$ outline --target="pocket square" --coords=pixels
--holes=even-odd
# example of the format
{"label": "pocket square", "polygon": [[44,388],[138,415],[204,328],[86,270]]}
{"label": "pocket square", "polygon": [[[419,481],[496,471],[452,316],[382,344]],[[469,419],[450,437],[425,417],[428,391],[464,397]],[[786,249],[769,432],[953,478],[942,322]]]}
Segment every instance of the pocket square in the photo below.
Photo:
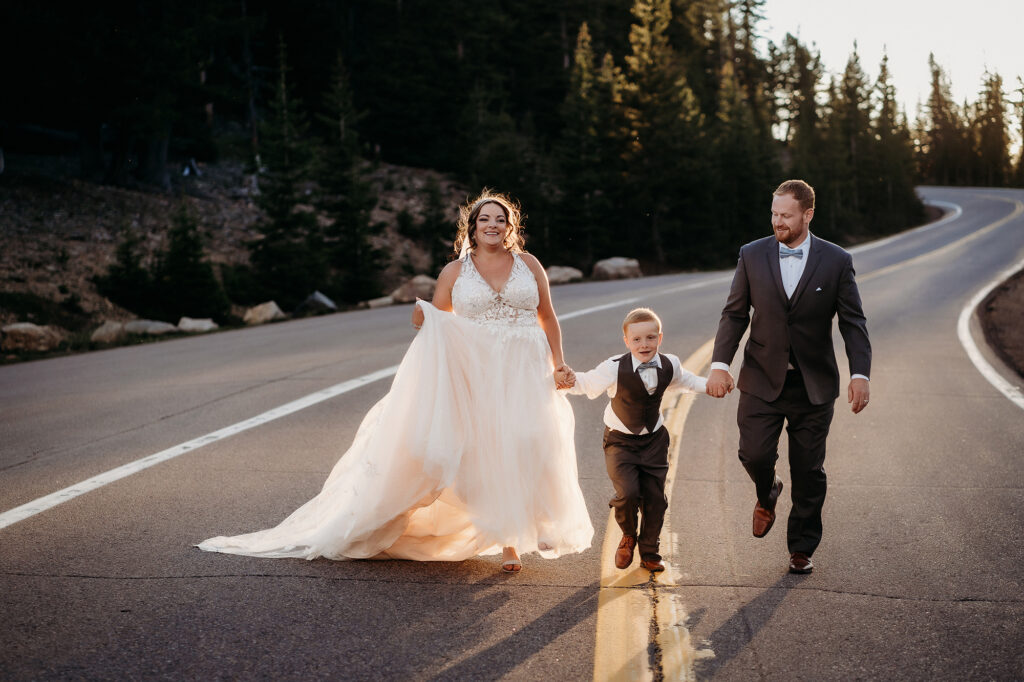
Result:
{"label": "pocket square", "polygon": [[822,288],[821,287],[817,287],[815,291],[817,292],[821,292],[822,290]]}

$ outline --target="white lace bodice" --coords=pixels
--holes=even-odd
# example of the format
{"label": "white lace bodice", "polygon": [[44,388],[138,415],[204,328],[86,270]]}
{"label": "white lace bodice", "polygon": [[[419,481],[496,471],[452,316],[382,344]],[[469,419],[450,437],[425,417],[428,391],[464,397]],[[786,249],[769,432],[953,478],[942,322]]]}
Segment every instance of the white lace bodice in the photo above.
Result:
{"label": "white lace bodice", "polygon": [[471,255],[467,254],[462,260],[461,269],[452,290],[452,302],[455,314],[487,326],[539,329],[536,310],[539,303],[539,293],[537,283],[530,269],[518,254],[513,254],[513,265],[507,281],[497,293],[476,269]]}

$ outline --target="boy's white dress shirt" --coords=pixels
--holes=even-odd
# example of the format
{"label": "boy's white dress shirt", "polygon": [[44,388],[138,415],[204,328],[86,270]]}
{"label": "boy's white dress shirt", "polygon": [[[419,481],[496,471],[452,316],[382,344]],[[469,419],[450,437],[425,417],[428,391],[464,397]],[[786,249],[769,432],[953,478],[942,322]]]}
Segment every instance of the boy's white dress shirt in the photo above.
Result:
{"label": "boy's white dress shirt", "polygon": [[[613,398],[616,394],[619,364],[616,360],[622,355],[616,355],[609,358],[590,371],[576,373],[576,384],[567,391],[575,395],[585,395],[592,400],[606,392],[609,398]],[[680,389],[686,392],[705,393],[707,378],[697,376],[682,367],[679,359],[675,354],[663,353],[672,364],[673,376],[666,390]],[[606,426],[613,430],[628,434],[633,434],[618,418],[609,402],[605,409],[603,418]],[[657,388],[657,368],[646,368],[638,373],[649,394],[653,394]],[[641,361],[631,354],[630,358],[634,372]],[[659,419],[653,431],[657,431],[664,423],[659,410]],[[661,367],[660,357],[656,354],[654,361]],[[648,434],[648,430],[644,426],[639,435]]]}

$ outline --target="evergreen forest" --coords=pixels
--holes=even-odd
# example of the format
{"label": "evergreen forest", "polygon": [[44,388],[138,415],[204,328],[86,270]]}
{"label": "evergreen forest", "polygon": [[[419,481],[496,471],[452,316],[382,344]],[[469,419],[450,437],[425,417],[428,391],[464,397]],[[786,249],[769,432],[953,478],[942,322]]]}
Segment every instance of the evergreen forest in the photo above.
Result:
{"label": "evergreen forest", "polygon": [[[639,257],[650,272],[731,266],[740,244],[768,233],[770,193],[783,179],[801,176],[817,188],[816,234],[847,245],[919,224],[925,213],[913,190],[916,184],[1024,186],[1024,157],[1011,154],[1011,140],[1024,134],[1024,83],[987,73],[975,101],[954,102],[943,66],[931,59],[931,92],[920,113],[901,110],[885,57],[870,79],[854,47],[842,72],[827,73],[815,48],[790,34],[781,44],[765,42],[760,32],[765,0],[294,0],[284,4],[267,0],[119,0],[94,4],[4,3],[5,98],[0,117],[0,146],[10,151],[72,153],[81,179],[169,192],[174,161],[241,159],[259,174],[260,239],[252,245],[250,268],[221,277],[234,301],[277,297],[284,307],[294,306],[315,288],[352,302],[376,294],[372,278],[389,256],[369,246],[379,226],[369,219],[376,199],[365,175],[374,162],[443,170],[475,192],[486,186],[514,195],[527,213],[527,248],[547,264],[575,265],[587,272],[596,260],[615,255]],[[454,232],[453,207],[441,205],[434,187],[418,232],[442,265]],[[137,266],[125,247],[119,277]],[[189,235],[188,216],[176,217],[179,233]]]}

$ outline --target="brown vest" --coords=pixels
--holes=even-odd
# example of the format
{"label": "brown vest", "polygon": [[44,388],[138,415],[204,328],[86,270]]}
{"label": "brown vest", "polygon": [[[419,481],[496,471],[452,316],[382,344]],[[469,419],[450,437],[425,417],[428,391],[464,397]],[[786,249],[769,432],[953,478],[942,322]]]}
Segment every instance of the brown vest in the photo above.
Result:
{"label": "brown vest", "polygon": [[657,369],[658,383],[654,394],[649,394],[637,371],[633,370],[632,355],[628,352],[616,360],[619,364],[616,393],[611,402],[612,410],[622,423],[634,434],[638,434],[646,426],[648,433],[652,433],[659,420],[662,397],[673,377],[673,368],[669,359],[663,354],[659,354],[661,367]]}

